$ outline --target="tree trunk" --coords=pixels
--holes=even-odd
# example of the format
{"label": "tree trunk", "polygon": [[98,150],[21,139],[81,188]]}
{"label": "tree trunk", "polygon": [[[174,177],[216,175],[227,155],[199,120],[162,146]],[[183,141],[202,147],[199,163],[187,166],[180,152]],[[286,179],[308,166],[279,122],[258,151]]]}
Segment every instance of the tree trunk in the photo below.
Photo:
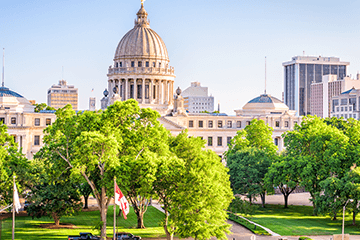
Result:
{"label": "tree trunk", "polygon": [[266,193],[265,192],[261,194],[260,194],[262,202],[262,207],[265,208],[265,199]]}
{"label": "tree trunk", "polygon": [[60,219],[56,213],[52,213],[52,215],[55,225],[58,226],[60,225]]}
{"label": "tree trunk", "polygon": [[84,205],[84,209],[88,209],[88,201],[89,195],[84,195],[84,203],[85,201]]}
{"label": "tree trunk", "polygon": [[317,212],[315,211],[316,209],[314,193],[310,192],[311,197],[313,201],[312,200],[313,208],[313,216],[317,216]]}
{"label": "tree trunk", "polygon": [[251,206],[252,204],[252,197],[253,196],[249,195],[249,200]]}
{"label": "tree trunk", "polygon": [[167,240],[173,240],[173,234],[168,231],[168,213],[166,209],[165,211],[165,217],[164,228],[166,235]]}
{"label": "tree trunk", "polygon": [[355,226],[356,224],[356,215],[357,215],[356,211],[353,211],[353,220],[352,225]]}
{"label": "tree trunk", "polygon": [[336,221],[337,219],[337,214],[335,210],[333,214],[335,215],[333,215],[333,219],[332,220]]}
{"label": "tree trunk", "polygon": [[137,228],[141,229],[145,229],[144,223],[143,221],[143,217],[144,213],[141,211],[140,210],[138,214],[137,212],[137,217],[138,223]]}
{"label": "tree trunk", "polygon": [[105,193],[105,189],[103,186],[101,190],[100,208],[101,221],[103,225],[102,224],[101,231],[101,238],[102,240],[106,240],[106,217],[107,213],[106,204]]}
{"label": "tree trunk", "polygon": [[284,196],[284,204],[285,202],[284,208],[288,208],[288,198],[289,194],[283,194]]}

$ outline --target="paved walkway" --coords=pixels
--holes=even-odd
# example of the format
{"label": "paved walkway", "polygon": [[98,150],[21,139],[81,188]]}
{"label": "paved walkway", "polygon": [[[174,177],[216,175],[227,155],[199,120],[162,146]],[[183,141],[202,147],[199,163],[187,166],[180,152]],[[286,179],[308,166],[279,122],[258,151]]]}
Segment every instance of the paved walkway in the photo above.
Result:
{"label": "paved walkway", "polygon": [[[294,240],[298,240],[300,236],[281,236],[274,233],[273,236],[266,236],[254,235],[251,231],[236,223],[232,221],[228,220],[227,222],[232,225],[231,230],[231,234],[227,235],[228,239],[243,240],[277,240],[281,239]],[[312,206],[309,193],[294,193],[289,196],[288,203],[290,205],[299,205]],[[283,194],[279,195],[274,195],[266,196],[266,204],[284,204]],[[308,236],[309,237],[315,240],[328,240],[332,239],[332,235],[320,235],[312,236]],[[160,205],[157,201],[153,201],[151,205],[163,212],[164,212]],[[350,235],[350,240],[360,240],[360,235]],[[255,201],[255,203],[262,203],[260,198]],[[192,238],[188,238],[188,240],[192,240]],[[217,238],[212,238],[213,240]]]}

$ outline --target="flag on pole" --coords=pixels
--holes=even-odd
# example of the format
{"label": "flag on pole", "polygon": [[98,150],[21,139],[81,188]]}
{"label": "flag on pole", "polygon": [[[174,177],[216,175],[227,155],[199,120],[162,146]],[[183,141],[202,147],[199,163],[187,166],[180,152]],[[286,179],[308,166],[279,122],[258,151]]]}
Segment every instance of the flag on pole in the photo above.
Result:
{"label": "flag on pole", "polygon": [[116,183],[115,184],[115,204],[120,206],[121,209],[125,220],[126,219],[127,219],[126,215],[128,214],[130,209],[129,208],[129,204],[125,197],[121,191]]}
{"label": "flag on pole", "polygon": [[19,209],[20,211],[21,206],[18,193],[16,185],[16,183],[14,183],[14,208],[18,214]]}

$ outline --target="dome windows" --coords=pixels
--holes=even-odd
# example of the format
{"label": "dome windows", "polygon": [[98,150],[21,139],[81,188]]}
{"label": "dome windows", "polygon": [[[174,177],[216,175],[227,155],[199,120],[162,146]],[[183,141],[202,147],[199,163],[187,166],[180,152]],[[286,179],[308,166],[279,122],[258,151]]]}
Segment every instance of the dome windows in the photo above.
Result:
{"label": "dome windows", "polygon": [[138,61],[138,67],[142,67],[142,61]]}
{"label": "dome windows", "polygon": [[149,61],[146,61],[146,67],[149,67]]}
{"label": "dome windows", "polygon": [[131,67],[135,67],[135,62],[133,61],[131,61]]}

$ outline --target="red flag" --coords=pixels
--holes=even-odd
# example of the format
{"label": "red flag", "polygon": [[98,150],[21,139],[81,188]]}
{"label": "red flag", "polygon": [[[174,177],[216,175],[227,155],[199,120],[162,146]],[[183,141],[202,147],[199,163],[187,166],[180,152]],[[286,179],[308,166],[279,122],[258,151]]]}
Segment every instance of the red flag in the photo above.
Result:
{"label": "red flag", "polygon": [[121,191],[116,183],[115,184],[115,204],[120,206],[121,209],[125,220],[126,219],[127,219],[126,215],[128,214],[130,209],[129,208],[129,204],[125,197]]}

